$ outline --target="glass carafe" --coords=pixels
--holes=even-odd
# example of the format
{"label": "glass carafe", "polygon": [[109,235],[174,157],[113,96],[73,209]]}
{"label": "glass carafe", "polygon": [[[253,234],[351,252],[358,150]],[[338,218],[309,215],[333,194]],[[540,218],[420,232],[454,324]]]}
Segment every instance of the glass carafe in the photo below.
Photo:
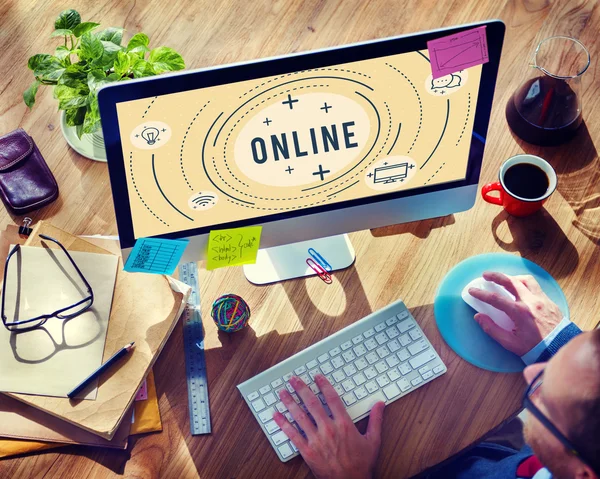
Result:
{"label": "glass carafe", "polygon": [[546,146],[559,145],[571,139],[582,122],[581,78],[590,65],[590,54],[582,43],[572,38],[564,36],[554,36],[541,41],[537,46],[527,73],[526,79],[510,98],[506,107],[506,117],[511,130],[520,138],[529,143]]}

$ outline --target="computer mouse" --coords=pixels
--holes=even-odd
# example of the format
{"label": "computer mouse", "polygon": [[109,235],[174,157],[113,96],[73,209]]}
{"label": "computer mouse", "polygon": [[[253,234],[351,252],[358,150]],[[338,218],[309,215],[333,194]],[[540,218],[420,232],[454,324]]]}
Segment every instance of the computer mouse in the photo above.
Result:
{"label": "computer mouse", "polygon": [[462,292],[462,298],[466,303],[478,312],[488,316],[499,326],[504,329],[509,331],[514,328],[514,323],[506,313],[480,300],[475,298],[468,292],[470,288],[476,288],[491,292],[497,293],[504,296],[515,302],[515,297],[503,287],[495,283],[486,280],[482,277],[478,277],[466,285]]}

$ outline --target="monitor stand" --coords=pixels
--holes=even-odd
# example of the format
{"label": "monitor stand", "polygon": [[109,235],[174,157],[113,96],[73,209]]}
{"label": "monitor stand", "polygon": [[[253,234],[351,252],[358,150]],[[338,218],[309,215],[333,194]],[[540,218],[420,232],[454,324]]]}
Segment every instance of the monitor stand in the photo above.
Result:
{"label": "monitor stand", "polygon": [[344,269],[352,265],[356,256],[348,235],[340,235],[295,243],[258,250],[256,264],[244,265],[243,269],[246,277],[251,283],[262,285],[290,279],[316,275],[315,271],[307,264],[306,260],[311,257],[308,251],[311,248],[321,255],[331,266],[331,272]]}

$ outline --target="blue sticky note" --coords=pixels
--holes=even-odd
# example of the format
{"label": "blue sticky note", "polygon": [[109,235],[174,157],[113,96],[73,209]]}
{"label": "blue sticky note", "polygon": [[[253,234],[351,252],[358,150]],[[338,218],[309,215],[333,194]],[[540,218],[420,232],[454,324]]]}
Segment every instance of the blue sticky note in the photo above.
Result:
{"label": "blue sticky note", "polygon": [[179,239],[139,238],[136,242],[130,254],[124,267],[124,270],[130,272],[139,272],[171,275],[175,270],[184,252],[189,240],[185,239]]}

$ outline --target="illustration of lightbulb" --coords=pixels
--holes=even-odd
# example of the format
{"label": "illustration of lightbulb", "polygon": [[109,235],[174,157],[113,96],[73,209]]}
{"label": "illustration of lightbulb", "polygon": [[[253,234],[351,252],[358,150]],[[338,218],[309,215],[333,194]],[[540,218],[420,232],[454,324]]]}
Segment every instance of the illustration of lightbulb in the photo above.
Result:
{"label": "illustration of lightbulb", "polygon": [[148,145],[154,145],[157,140],[159,135],[159,131],[157,128],[153,127],[147,127],[149,128],[144,128],[141,134],[142,138],[146,141]]}

